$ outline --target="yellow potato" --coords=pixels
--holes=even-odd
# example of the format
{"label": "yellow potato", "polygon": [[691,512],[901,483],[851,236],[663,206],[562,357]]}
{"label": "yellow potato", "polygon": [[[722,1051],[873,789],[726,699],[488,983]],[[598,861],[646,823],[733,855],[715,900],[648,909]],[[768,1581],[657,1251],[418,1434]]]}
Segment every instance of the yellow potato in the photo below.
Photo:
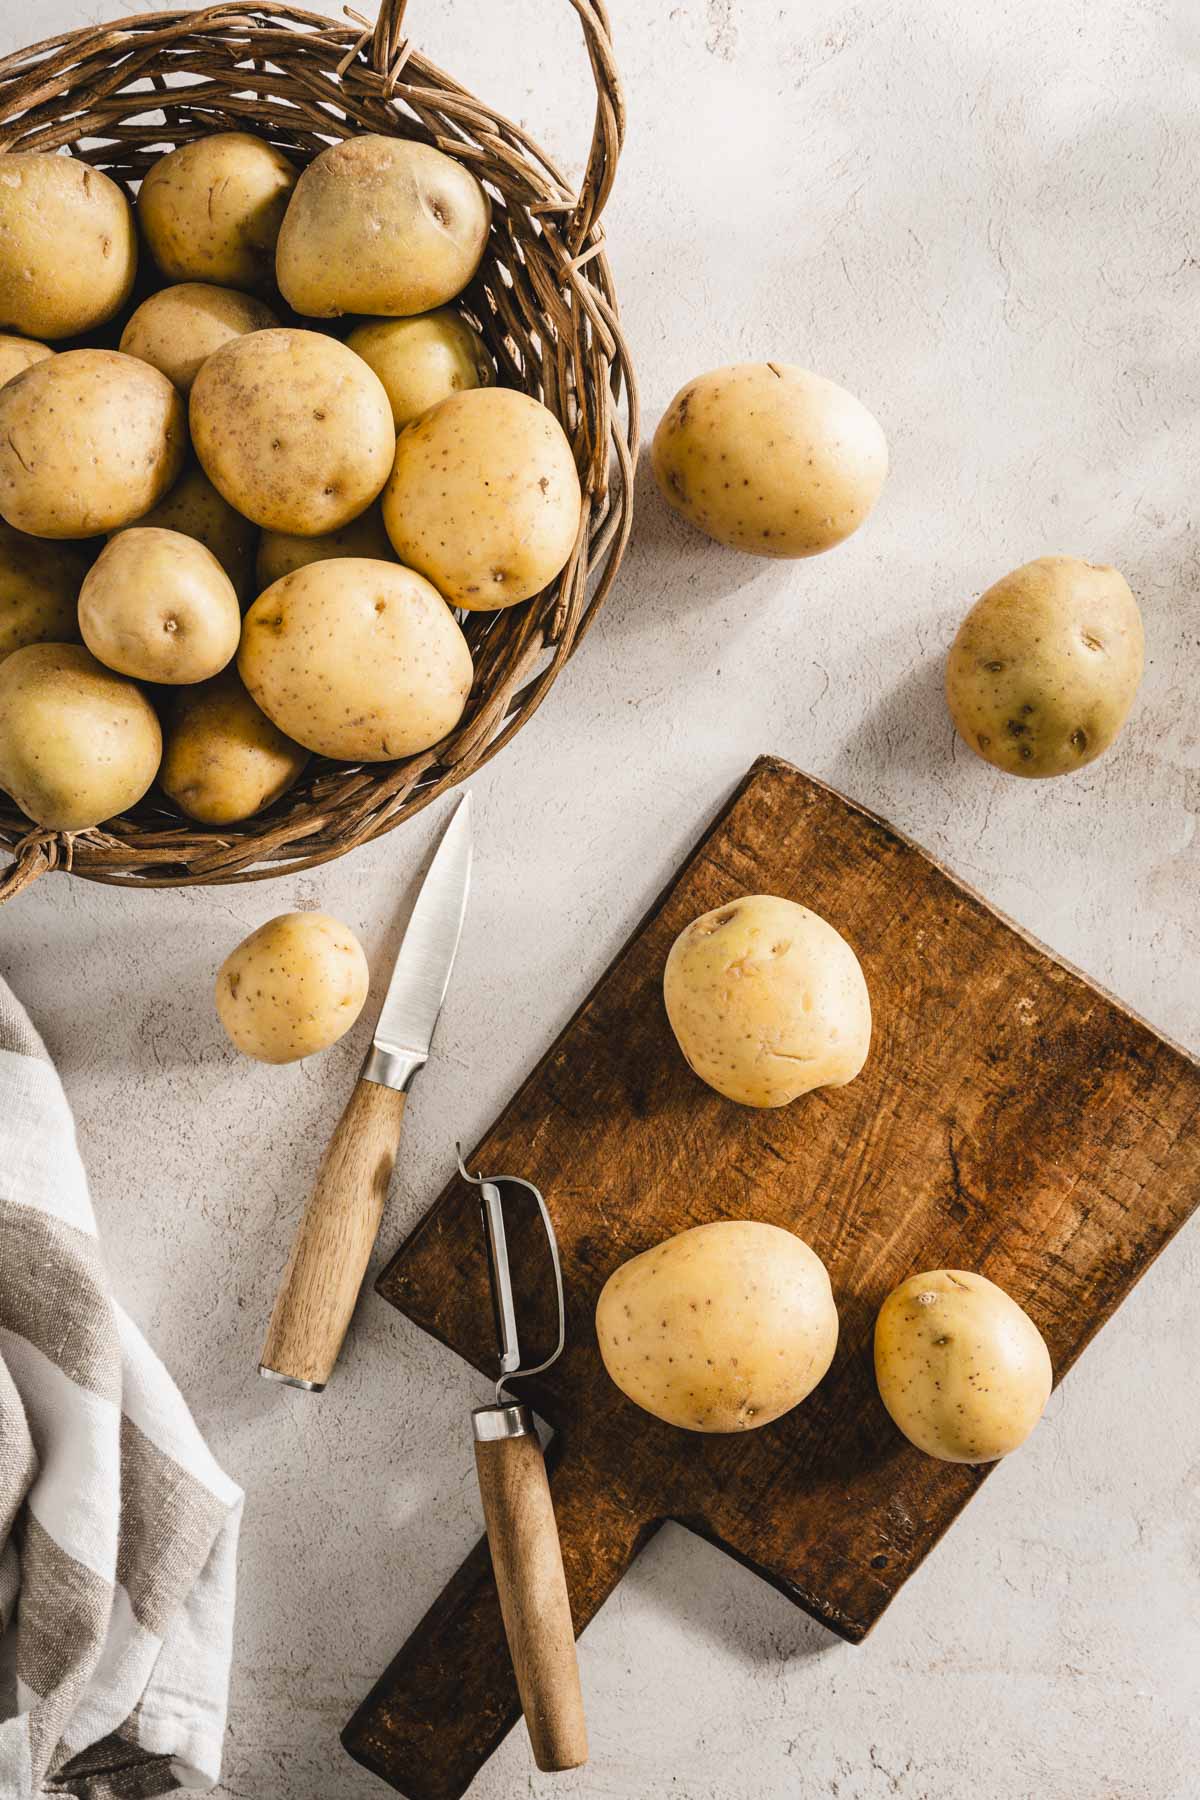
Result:
{"label": "yellow potato", "polygon": [[1069,773],[1092,762],[1112,744],[1128,714],[1143,673],[1144,641],[1140,608],[1118,570],[1066,556],[1045,556],[1016,569],[986,591],[967,614],[951,648],[946,675],[947,702],[962,741],[993,766],[1019,776],[1042,778]]}
{"label": "yellow potato", "polygon": [[163,790],[189,817],[217,826],[243,821],[267,808],[291,787],[309,761],[308,753],[283,734],[264,715],[247,692],[232,667],[206,683],[180,689],[172,698],[166,725],[165,748],[158,781]]}
{"label": "yellow potato", "polygon": [[218,673],[234,657],[240,637],[241,613],[235,589],[214,555],[197,541],[180,533],[154,526],[123,529],[111,539],[85,578],[79,596],[79,626],[85,643],[97,659],[113,670],[138,679],[171,685],[202,681]]}
{"label": "yellow potato", "polygon": [[859,1075],[870,1049],[871,1003],[859,960],[845,939],[819,915],[785,898],[751,894],[700,916],[678,936],[668,956],[664,974],[664,997],[669,1021],[686,1060],[697,1075],[716,1091],[743,1105],[761,1108],[779,1107],[818,1087],[845,1085]]}
{"label": "yellow potato", "polygon": [[454,298],[476,274],[486,246],[491,217],[490,201],[476,177],[464,166],[435,148],[409,140],[365,134],[349,138],[322,152],[302,173],[279,233],[275,267],[279,289],[294,311],[314,318],[356,313],[394,317],[426,312]]}
{"label": "yellow potato", "polygon": [[833,382],[792,364],[738,364],[696,377],[677,393],[659,424],[652,446],[652,466],[665,499],[676,512],[720,543],[750,553],[779,558],[807,557],[828,550],[848,537],[868,516],[880,493],[888,468],[887,444],[879,424],[860,401]]}
{"label": "yellow potato", "polygon": [[198,464],[192,462],[159,503],[136,521],[139,527],[161,527],[195,539],[214,554],[244,604],[258,592],[255,577],[255,559],[259,536],[258,528],[234,509],[216,489]]}
{"label": "yellow potato", "polygon": [[198,281],[257,292],[272,288],[276,239],[299,172],[280,152],[261,139],[241,131],[214,134],[188,142],[151,165],[139,193],[138,212],[145,240],[159,269],[172,282]]}
{"label": "yellow potato", "polygon": [[166,493],[180,472],[186,448],[186,426],[182,400],[165,375],[134,358],[105,350],[79,348],[37,363],[0,388],[0,515],[15,528],[43,538],[82,538],[109,532],[140,518]]}
{"label": "yellow potato", "polygon": [[322,333],[279,328],[232,340],[205,362],[191,390],[190,417],[194,446],[207,475],[234,508],[265,529],[312,537],[339,529],[367,508],[385,486],[396,442],[387,395],[375,374],[343,344]]}
{"label": "yellow potato", "polygon": [[397,442],[394,468],[383,498],[384,523],[400,561],[426,575],[450,603],[471,610],[497,610],[541,592],[561,571],[574,548],[580,525],[581,489],[570,445],[555,415],[531,397],[510,389],[482,388],[454,395],[402,431]]}
{"label": "yellow potato", "polygon": [[23,337],[8,335],[0,335],[0,385],[3,385],[35,363],[47,359],[55,353],[49,346]]}
{"label": "yellow potato", "polygon": [[367,320],[351,331],[345,342],[377,373],[388,395],[397,431],[454,393],[494,384],[495,370],[484,341],[474,327],[452,307],[446,307],[412,317]]}
{"label": "yellow potato", "polygon": [[259,592],[284,576],[310,563],[323,560],[352,557],[394,561],[394,554],[384,526],[380,506],[374,505],[338,531],[310,537],[268,531],[262,533],[258,548],[256,569]]}
{"label": "yellow potato", "polygon": [[154,781],[161,755],[161,732],[154,709],[134,683],[101,666],[83,645],[34,643],[17,650],[0,662],[0,786],[37,825],[60,832],[82,830],[117,816],[140,799]]}
{"label": "yellow potato", "polygon": [[245,938],[220,967],[216,985],[216,1006],[220,1020],[235,1047],[248,1056],[274,1065],[294,1061],[328,1048],[354,1024],[368,993],[369,971],[362,948],[350,929],[326,914],[294,911],[272,919]]}
{"label": "yellow potato", "polygon": [[68,154],[6,152],[0,160],[0,330],[32,338],[55,340],[91,331],[114,316],[129,297],[137,270],[137,242],[131,207],[122,189],[106,175]]}
{"label": "yellow potato", "polygon": [[308,749],[332,758],[370,762],[409,756],[438,743],[459,722],[472,684],[472,660],[463,633],[437,592],[421,576],[395,563],[354,558],[316,561],[282,578],[260,595],[245,617],[238,666],[244,683],[260,707],[279,728]]}
{"label": "yellow potato", "polygon": [[276,314],[263,301],[235,289],[188,281],[153,293],[135,310],[123,330],[119,349],[160,369],[185,396],[189,394],[199,369],[207,358],[231,339],[280,325]]}
{"label": "yellow potato", "polygon": [[975,1272],[940,1270],[910,1277],[890,1294],[879,1313],[875,1331],[875,1368],[880,1394],[894,1423],[917,1448],[944,1461],[971,1463],[994,1461],[1018,1447],[1038,1423],[1051,1391],[1053,1373],[1046,1344],[1031,1319],[1001,1288]]}
{"label": "yellow potato", "polygon": [[31,642],[68,642],[78,639],[77,597],[89,564],[89,553],[83,546],[71,543],[47,543],[0,525],[0,659]]}
{"label": "yellow potato", "polygon": [[605,1283],[596,1309],[596,1328],[601,1355],[610,1377],[632,1402],[669,1424],[701,1432],[735,1432],[766,1425],[807,1398],[832,1363],[838,1335],[838,1317],[825,1264],[798,1236],[772,1225],[749,1221],[724,1221],[688,1229],[624,1263]]}

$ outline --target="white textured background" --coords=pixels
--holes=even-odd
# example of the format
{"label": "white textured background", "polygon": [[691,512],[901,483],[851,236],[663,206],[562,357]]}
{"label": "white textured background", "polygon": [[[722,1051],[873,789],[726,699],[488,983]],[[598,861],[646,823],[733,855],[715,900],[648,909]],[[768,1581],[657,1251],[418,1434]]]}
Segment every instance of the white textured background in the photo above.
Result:
{"label": "white textured background", "polygon": [[[1197,470],[1200,465],[1200,17],[1192,0],[976,1],[613,0],[632,123],[608,230],[650,426],[684,378],[727,360],[776,357],[810,365],[859,392],[888,430],[894,470],[874,519],[830,557],[788,566],[738,558],[679,527],[643,480],[635,542],[607,610],[539,716],[475,784],[479,878],[435,1060],[414,1098],[381,1248],[391,1249],[448,1177],[454,1136],[478,1136],[598,975],[682,854],[758,752],[777,751],[890,817],[1035,933],[1185,1044],[1200,1049],[1200,767]],[[341,1753],[336,1732],[478,1534],[466,1420],[479,1380],[370,1296],[330,1391],[319,1401],[264,1386],[253,1372],[276,1279],[321,1146],[352,1080],[368,1026],[312,1065],[272,1071],[235,1058],[209,1001],[213,969],[244,932],[278,910],[318,904],[352,923],[379,964],[436,822],[426,818],[327,870],[242,889],[130,895],[53,877],[0,915],[0,961],[60,1057],[123,1298],[168,1360],[224,1464],[248,1489],[225,1795],[262,1800],[339,1800],[387,1792]],[[538,1778],[516,1731],[472,1790],[481,1800],[576,1794],[602,1799],[1180,1800],[1197,1795],[1200,1701],[1200,1440],[1196,1372],[1200,1232],[1172,1247],[1058,1393],[1036,1438],[990,1481],[863,1648],[844,1647],[719,1552],[668,1526],[582,1641],[594,1757],[577,1777]],[[943,651],[970,599],[1007,568],[1048,550],[1116,561],[1143,602],[1150,656],[1140,702],[1116,750],[1077,778],[1046,784],[1005,779],[956,747],[939,692]],[[567,0],[410,0],[410,28],[435,60],[528,125],[577,176],[584,155],[586,67]],[[5,0],[0,47],[113,11],[95,0]]]}

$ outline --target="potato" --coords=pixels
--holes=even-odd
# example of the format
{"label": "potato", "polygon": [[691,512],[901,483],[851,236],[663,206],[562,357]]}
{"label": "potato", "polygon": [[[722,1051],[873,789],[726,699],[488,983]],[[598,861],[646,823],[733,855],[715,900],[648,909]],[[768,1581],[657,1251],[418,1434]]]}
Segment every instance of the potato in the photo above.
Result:
{"label": "potato", "polygon": [[141,798],[155,778],[161,755],[161,731],[152,705],[132,682],[101,666],[82,644],[34,643],[17,650],[0,662],[0,787],[35,824],[57,831],[81,831],[116,816]]}
{"label": "potato", "polygon": [[199,465],[192,462],[164,497],[135,523],[141,527],[160,527],[196,539],[215,555],[234,587],[242,604],[256,596],[255,560],[259,536],[258,528],[234,509],[214,487]]}
{"label": "potato", "polygon": [[276,254],[276,276],[281,293],[296,312],[312,317],[335,317],[349,312],[394,317],[426,312],[454,298],[476,274],[486,246],[491,217],[491,204],[476,177],[464,166],[433,147],[404,139],[365,134],[351,137],[323,151],[302,173],[280,230]]}
{"label": "potato", "polygon": [[227,666],[238,648],[242,618],[236,592],[215,556],[194,538],[157,527],[126,528],[111,539],[85,578],[79,596],[79,626],[85,643],[96,658],[114,671],[142,680],[171,685],[203,681]]}
{"label": "potato", "polygon": [[1050,1394],[1053,1376],[1048,1349],[1032,1319],[1002,1289],[978,1273],[940,1270],[911,1276],[890,1294],[877,1317],[874,1346],[876,1376],[882,1400],[897,1427],[920,1451],[949,1462],[978,1463],[996,1460],[1019,1446],[1038,1423]]}
{"label": "potato", "polygon": [[264,302],[235,289],[187,281],[152,294],[135,310],[123,330],[119,349],[160,369],[184,395],[188,395],[200,368],[210,355],[234,338],[280,325],[277,315]]}
{"label": "potato", "polygon": [[202,465],[215,486],[238,511],[265,529],[312,537],[339,529],[371,505],[388,479],[396,443],[390,408],[383,386],[362,360],[331,336],[302,330],[276,329],[233,339],[205,362],[191,390],[190,413],[193,441]]}
{"label": "potato", "polygon": [[258,292],[272,289],[276,239],[299,173],[284,155],[263,140],[247,133],[232,132],[203,136],[179,147],[150,166],[139,193],[138,212],[145,240],[159,269],[172,282],[196,281]]}
{"label": "potato", "polygon": [[133,287],[137,266],[137,240],[131,207],[122,189],[106,175],[68,154],[5,152],[0,163],[0,329],[30,338],[55,340],[91,331],[113,317],[125,303]]}
{"label": "potato", "polygon": [[313,562],[338,558],[365,558],[388,561],[394,560],[394,554],[384,526],[380,507],[375,504],[337,531],[314,537],[305,537],[269,531],[262,533],[258,547],[256,568],[258,592],[297,569]]}
{"label": "potato", "polygon": [[240,675],[259,706],[282,731],[310,750],[332,758],[369,762],[409,756],[434,745],[455,727],[463,712],[473,679],[472,660],[463,633],[438,593],[420,575],[395,563],[349,558],[314,562],[282,578],[260,595],[245,617],[238,662]]}
{"label": "potato", "polygon": [[1110,746],[1127,718],[1143,672],[1144,640],[1140,610],[1126,582],[1116,569],[1066,556],[1046,556],[1019,567],[986,591],[967,614],[951,648],[946,674],[947,700],[956,729],[967,745],[991,765],[1017,775],[1040,779],[1070,773],[1092,762]]}
{"label": "potato", "polygon": [[807,557],[828,550],[851,535],[872,511],[888,471],[887,445],[880,425],[860,401],[833,382],[792,364],[735,364],[695,378],[679,391],[661,420],[652,443],[652,465],[663,496],[675,511],[721,544],[750,553],[779,558]]}
{"label": "potato", "polygon": [[454,393],[494,384],[495,369],[483,340],[474,327],[450,306],[408,318],[366,320],[351,331],[345,342],[377,373],[388,395],[397,431]]}
{"label": "potato", "polygon": [[71,543],[50,544],[0,525],[0,660],[23,645],[38,642],[66,642],[78,639],[77,596],[89,566],[89,552],[82,546]]}
{"label": "potato", "polygon": [[272,919],[247,936],[221,965],[216,984],[216,1005],[219,1018],[234,1046],[247,1056],[272,1064],[292,1062],[330,1047],[355,1023],[367,996],[370,972],[360,944],[349,928],[328,915],[316,912],[290,912]]}
{"label": "potato", "polygon": [[838,1318],[825,1265],[806,1243],[787,1230],[754,1221],[723,1221],[688,1229],[624,1263],[606,1282],[596,1308],[596,1328],[601,1355],[611,1379],[636,1404],[669,1424],[697,1431],[729,1433],[764,1426],[806,1399],[832,1363],[838,1335]]}
{"label": "potato", "polygon": [[184,404],[167,378],[138,359],[107,350],[78,348],[37,363],[0,388],[0,516],[17,529],[45,538],[82,538],[112,531],[141,517],[166,493],[180,472],[186,448]]}
{"label": "potato", "polygon": [[21,337],[9,335],[0,335],[0,385],[3,385],[32,365],[53,355],[53,350],[47,345]]}
{"label": "potato", "polygon": [[203,823],[220,826],[241,821],[263,811],[291,787],[308,763],[308,753],[278,730],[252,700],[232,667],[207,682],[179,689],[170,702],[159,785],[185,814]]}
{"label": "potato", "polygon": [[555,415],[531,397],[509,389],[481,388],[454,395],[402,431],[397,442],[394,468],[383,497],[384,521],[399,560],[426,575],[450,603],[471,610],[497,610],[541,592],[561,571],[574,548],[580,525],[581,489],[570,445]]}
{"label": "potato", "polygon": [[749,895],[697,917],[674,941],[664,969],[664,998],[670,1024],[689,1067],[707,1084],[737,1103],[758,1108],[777,1108],[818,1087],[846,1085],[860,1073],[869,1051],[872,1021],[869,995],[859,960],[845,939],[819,915],[789,900],[769,895]]}

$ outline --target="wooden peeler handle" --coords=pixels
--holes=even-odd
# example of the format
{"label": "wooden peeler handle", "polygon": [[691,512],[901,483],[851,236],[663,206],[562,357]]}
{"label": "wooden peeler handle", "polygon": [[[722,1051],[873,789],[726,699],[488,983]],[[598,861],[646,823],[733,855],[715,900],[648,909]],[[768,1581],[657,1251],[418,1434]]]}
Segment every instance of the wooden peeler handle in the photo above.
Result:
{"label": "wooden peeler handle", "polygon": [[476,1465],[493,1568],[507,1639],[535,1761],[542,1771],[559,1771],[578,1767],[587,1761],[587,1740],[573,1626],[556,1521],[542,1452],[530,1409],[511,1402],[473,1411]]}
{"label": "wooden peeler handle", "polygon": [[272,1312],[259,1367],[262,1376],[314,1391],[323,1389],[340,1352],[375,1241],[398,1148],[406,1096],[403,1091],[360,1076],[330,1140],[291,1251]]}

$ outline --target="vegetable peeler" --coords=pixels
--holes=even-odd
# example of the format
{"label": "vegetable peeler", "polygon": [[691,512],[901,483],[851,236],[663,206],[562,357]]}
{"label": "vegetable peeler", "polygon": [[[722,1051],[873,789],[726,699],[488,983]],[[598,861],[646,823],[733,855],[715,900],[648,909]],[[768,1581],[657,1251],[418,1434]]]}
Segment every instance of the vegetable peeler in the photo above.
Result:
{"label": "vegetable peeler", "polygon": [[[471,1175],[458,1152],[458,1167],[463,1179],[478,1188],[499,1350],[499,1372],[493,1401],[472,1411],[476,1467],[504,1626],[535,1761],[542,1771],[560,1771],[580,1766],[587,1761],[587,1740],[573,1626],[558,1534],[543,1456],[531,1408],[505,1393],[509,1380],[544,1372],[561,1356],[565,1341],[565,1308],[560,1260],[552,1220],[541,1192],[531,1183],[517,1178]],[[508,1249],[504,1190],[521,1189],[533,1197],[546,1234],[556,1286],[558,1330],[554,1351],[542,1362],[523,1369]]]}

